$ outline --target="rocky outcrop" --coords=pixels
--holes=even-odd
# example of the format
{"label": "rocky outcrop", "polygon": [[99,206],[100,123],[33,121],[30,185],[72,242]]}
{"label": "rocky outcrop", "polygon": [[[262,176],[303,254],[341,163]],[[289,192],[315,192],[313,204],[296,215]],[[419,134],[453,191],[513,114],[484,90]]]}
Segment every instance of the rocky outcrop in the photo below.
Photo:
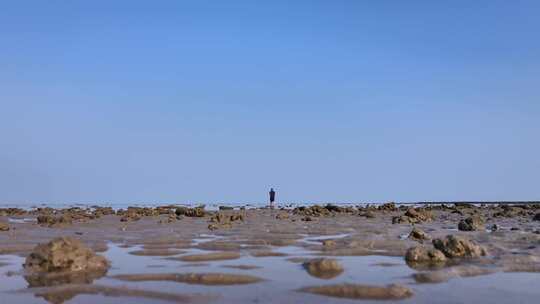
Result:
{"label": "rocky outcrop", "polygon": [[201,206],[193,208],[183,207],[177,207],[176,211],[176,215],[180,216],[193,217],[203,217],[206,215],[205,208],[204,206]]}
{"label": "rocky outcrop", "polygon": [[444,253],[447,258],[476,258],[487,255],[487,251],[481,246],[465,238],[453,235],[449,235],[442,239],[437,239],[433,240],[433,246],[437,249]]}
{"label": "rocky outcrop", "polygon": [[485,230],[484,224],[484,220],[479,216],[472,216],[467,218],[460,221],[458,225],[458,229],[462,231],[478,231]]}
{"label": "rocky outcrop", "polygon": [[408,238],[422,243],[425,241],[430,239],[429,235],[422,230],[418,228],[414,227],[408,236]]}
{"label": "rocky outcrop", "polygon": [[431,212],[428,210],[424,208],[409,208],[405,213],[405,214],[400,216],[396,216],[392,218],[392,223],[395,224],[400,224],[404,223],[413,224],[425,222],[429,222],[429,221],[433,220],[433,216]]}
{"label": "rocky outcrop", "polygon": [[56,215],[48,214],[38,215],[37,220],[38,224],[42,226],[51,227],[61,227],[65,226],[70,225],[73,223],[72,217],[66,214],[58,215]]}
{"label": "rocky outcrop", "polygon": [[210,218],[210,223],[208,227],[208,229],[212,230],[216,230],[222,228],[231,228],[234,222],[242,222],[246,219],[243,213],[231,213],[219,212],[215,214]]}
{"label": "rocky outcrop", "polygon": [[27,258],[23,266],[26,270],[32,273],[63,272],[91,271],[98,270],[105,270],[109,268],[109,263],[104,257],[97,255],[90,249],[78,240],[70,237],[54,238],[50,243],[37,245]]}
{"label": "rocky outcrop", "polygon": [[321,206],[317,205],[314,205],[310,207],[303,207],[305,206],[298,207],[293,210],[293,214],[297,214],[298,215],[318,217],[323,216],[330,216],[331,212],[327,209]]}
{"label": "rocky outcrop", "polygon": [[406,261],[411,263],[428,264],[439,264],[443,263],[447,260],[445,255],[442,251],[435,249],[429,249],[425,247],[419,246],[408,249],[405,258]]}

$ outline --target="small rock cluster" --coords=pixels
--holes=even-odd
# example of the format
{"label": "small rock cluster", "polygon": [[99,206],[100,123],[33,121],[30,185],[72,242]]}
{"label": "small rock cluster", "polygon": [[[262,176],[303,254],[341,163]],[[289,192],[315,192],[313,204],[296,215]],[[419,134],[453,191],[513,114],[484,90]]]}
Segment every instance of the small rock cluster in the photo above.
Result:
{"label": "small rock cluster", "polygon": [[222,228],[231,228],[233,222],[239,222],[239,221],[243,222],[246,216],[242,213],[237,213],[227,214],[224,212],[218,212],[210,218],[210,222],[211,222],[208,226],[209,231],[210,230],[216,230]]}
{"label": "small rock cluster", "polygon": [[434,219],[432,214],[428,209],[424,208],[411,208],[406,211],[404,215],[392,217],[392,223],[395,224],[403,224],[401,223],[413,224],[425,222],[428,222]]}
{"label": "small rock cluster", "polygon": [[446,262],[447,259],[460,258],[478,258],[487,254],[484,248],[469,240],[462,237],[452,235],[448,235],[443,239],[434,239],[432,242],[434,248],[430,249],[422,246],[413,247],[408,250],[405,256],[406,261],[411,263],[428,264],[438,264]]}
{"label": "small rock cluster", "polygon": [[484,220],[479,216],[475,215],[467,218],[460,221],[458,225],[458,229],[462,231],[476,231],[485,230],[484,224]]}

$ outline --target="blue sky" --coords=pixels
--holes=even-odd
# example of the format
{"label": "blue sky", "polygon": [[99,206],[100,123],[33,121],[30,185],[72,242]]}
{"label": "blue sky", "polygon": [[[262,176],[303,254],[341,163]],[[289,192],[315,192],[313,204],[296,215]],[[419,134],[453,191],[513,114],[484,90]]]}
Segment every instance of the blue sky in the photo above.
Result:
{"label": "blue sky", "polygon": [[279,201],[300,202],[337,202],[449,200],[539,200],[540,144],[540,39],[540,1],[132,1],[13,1],[0,5],[0,202],[265,202],[269,186],[277,188]]}

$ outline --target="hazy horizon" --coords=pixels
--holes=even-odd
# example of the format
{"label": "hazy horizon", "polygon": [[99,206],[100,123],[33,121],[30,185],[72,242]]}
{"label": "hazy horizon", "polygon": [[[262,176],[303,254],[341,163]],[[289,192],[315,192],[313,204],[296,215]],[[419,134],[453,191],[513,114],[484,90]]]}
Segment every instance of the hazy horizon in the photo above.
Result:
{"label": "hazy horizon", "polygon": [[276,189],[278,202],[484,201],[540,200],[538,173],[540,169],[540,42],[537,37],[540,26],[540,1],[417,1],[397,2],[321,1],[221,2],[199,1],[113,1],[70,2],[18,1],[4,4],[0,13],[0,139],[0,203],[81,202],[183,202],[234,203],[266,201],[270,186]]}

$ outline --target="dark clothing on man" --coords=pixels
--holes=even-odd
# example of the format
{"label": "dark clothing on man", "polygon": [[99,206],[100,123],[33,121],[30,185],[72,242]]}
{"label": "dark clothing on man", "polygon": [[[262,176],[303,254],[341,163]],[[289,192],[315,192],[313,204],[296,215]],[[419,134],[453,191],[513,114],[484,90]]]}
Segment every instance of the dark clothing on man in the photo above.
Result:
{"label": "dark clothing on man", "polygon": [[273,203],[275,200],[275,192],[272,188],[269,193],[270,199],[270,203]]}

